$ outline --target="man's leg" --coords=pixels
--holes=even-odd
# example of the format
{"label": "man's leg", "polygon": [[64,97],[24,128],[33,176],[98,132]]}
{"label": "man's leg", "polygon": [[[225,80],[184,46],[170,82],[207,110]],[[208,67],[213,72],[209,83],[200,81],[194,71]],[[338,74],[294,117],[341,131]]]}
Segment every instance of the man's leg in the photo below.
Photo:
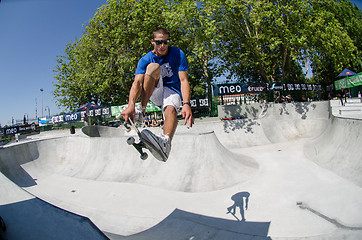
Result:
{"label": "man's leg", "polygon": [[142,88],[141,97],[141,106],[145,108],[154,90],[157,85],[161,75],[161,68],[159,64],[155,63],[150,63],[147,67]]}
{"label": "man's leg", "polygon": [[236,208],[235,202],[233,205],[227,208],[228,212],[226,213],[230,213],[235,214]]}
{"label": "man's leg", "polygon": [[164,87],[163,96],[164,97],[163,102],[163,113],[164,117],[163,134],[168,136],[172,142],[172,140],[176,130],[178,121],[177,118],[178,109],[181,107],[181,103],[182,103],[180,95],[171,89],[167,87]]}
{"label": "man's leg", "polygon": [[166,106],[164,112],[164,120],[163,131],[164,135],[168,135],[171,141],[175,133],[177,126],[178,121],[177,120],[177,112],[174,106],[168,105],[170,106]]}
{"label": "man's leg", "polygon": [[143,122],[143,118],[145,114],[145,110],[148,102],[153,92],[159,81],[161,72],[161,67],[156,63],[150,63],[146,69],[146,73],[142,75],[136,75],[135,80],[130,91],[130,96],[133,96],[135,98],[132,102],[136,101],[141,94],[141,109],[134,109],[129,107],[124,111],[116,116],[117,119],[119,119],[123,116],[123,117],[127,122],[129,117],[133,117],[133,120],[140,121],[138,122]]}

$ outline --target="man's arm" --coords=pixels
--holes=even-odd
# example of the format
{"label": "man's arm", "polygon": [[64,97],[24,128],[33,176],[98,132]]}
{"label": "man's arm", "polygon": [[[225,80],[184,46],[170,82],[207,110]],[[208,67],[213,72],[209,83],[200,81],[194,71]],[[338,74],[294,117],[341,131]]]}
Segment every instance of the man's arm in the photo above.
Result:
{"label": "man's arm", "polygon": [[139,74],[137,75],[136,75],[129,94],[129,99],[128,106],[122,113],[123,118],[124,118],[127,123],[129,118],[134,119],[135,109],[135,105],[137,100],[140,96],[141,95],[142,87],[144,76],[144,74]]}
{"label": "man's arm", "polygon": [[[190,87],[188,80],[188,78],[187,71],[180,71],[179,74],[180,81],[181,83],[181,92],[184,104],[186,102],[190,103],[191,92]],[[191,106],[186,104],[182,106],[182,115],[185,119],[184,126],[188,121],[191,128],[194,123],[194,121],[192,115]]]}

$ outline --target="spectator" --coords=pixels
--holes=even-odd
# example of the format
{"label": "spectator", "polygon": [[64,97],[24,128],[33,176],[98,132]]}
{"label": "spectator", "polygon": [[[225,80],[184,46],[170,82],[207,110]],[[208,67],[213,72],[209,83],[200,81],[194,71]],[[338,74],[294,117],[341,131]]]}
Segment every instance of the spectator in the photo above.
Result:
{"label": "spectator", "polygon": [[158,127],[159,125],[159,123],[156,118],[153,118],[151,124],[152,127]]}
{"label": "spectator", "polygon": [[288,94],[285,99],[287,103],[288,102],[289,103],[294,102],[294,101],[291,95],[289,94]]}
{"label": "spectator", "polygon": [[88,126],[89,124],[89,118],[87,114],[85,114],[84,117],[84,126]]}
{"label": "spectator", "polygon": [[150,120],[149,116],[146,116],[144,119],[144,125],[148,127],[150,126]]}
{"label": "spectator", "polygon": [[341,89],[339,95],[338,96],[340,99],[342,107],[343,105],[344,107],[343,98],[347,97],[345,96],[345,92],[344,89]]}

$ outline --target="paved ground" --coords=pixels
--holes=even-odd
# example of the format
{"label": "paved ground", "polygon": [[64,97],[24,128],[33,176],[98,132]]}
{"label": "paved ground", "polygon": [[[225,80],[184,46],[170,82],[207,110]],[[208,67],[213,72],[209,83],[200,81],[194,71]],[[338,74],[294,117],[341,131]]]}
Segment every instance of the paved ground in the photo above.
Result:
{"label": "paved ground", "polygon": [[[8,225],[6,238],[12,239],[49,239],[49,235],[56,239],[68,238],[77,239],[88,234],[84,239],[110,238],[115,239],[341,239],[362,239],[362,233],[362,160],[361,136],[362,132],[362,119],[346,110],[349,118],[332,117],[329,102],[312,102],[314,103],[254,105],[241,114],[245,119],[221,121],[217,118],[200,119],[192,129],[180,125],[174,138],[171,155],[166,164],[151,158],[142,162],[134,149],[125,143],[128,136],[135,133],[126,133],[123,128],[100,128],[84,133],[96,132],[97,137],[89,137],[79,130],[73,136],[68,131],[43,133],[6,146],[0,150],[0,214]],[[227,213],[227,207],[235,208],[235,214]],[[48,224],[49,228],[33,228],[42,224]],[[26,213],[27,218],[22,218],[20,213]]]}

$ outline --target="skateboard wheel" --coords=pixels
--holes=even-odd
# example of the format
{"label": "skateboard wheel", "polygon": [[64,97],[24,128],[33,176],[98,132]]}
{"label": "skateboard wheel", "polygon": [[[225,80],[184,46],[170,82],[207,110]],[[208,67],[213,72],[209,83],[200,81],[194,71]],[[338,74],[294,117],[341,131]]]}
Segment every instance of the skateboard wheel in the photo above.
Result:
{"label": "skateboard wheel", "polygon": [[148,158],[148,154],[145,152],[143,154],[142,153],[140,157],[142,160],[146,160]]}
{"label": "skateboard wheel", "polygon": [[130,132],[131,131],[131,127],[129,126],[130,125],[125,122],[124,125],[126,129],[126,132]]}
{"label": "skateboard wheel", "polygon": [[130,145],[134,144],[135,142],[135,141],[134,137],[130,137],[127,139],[127,143]]}

